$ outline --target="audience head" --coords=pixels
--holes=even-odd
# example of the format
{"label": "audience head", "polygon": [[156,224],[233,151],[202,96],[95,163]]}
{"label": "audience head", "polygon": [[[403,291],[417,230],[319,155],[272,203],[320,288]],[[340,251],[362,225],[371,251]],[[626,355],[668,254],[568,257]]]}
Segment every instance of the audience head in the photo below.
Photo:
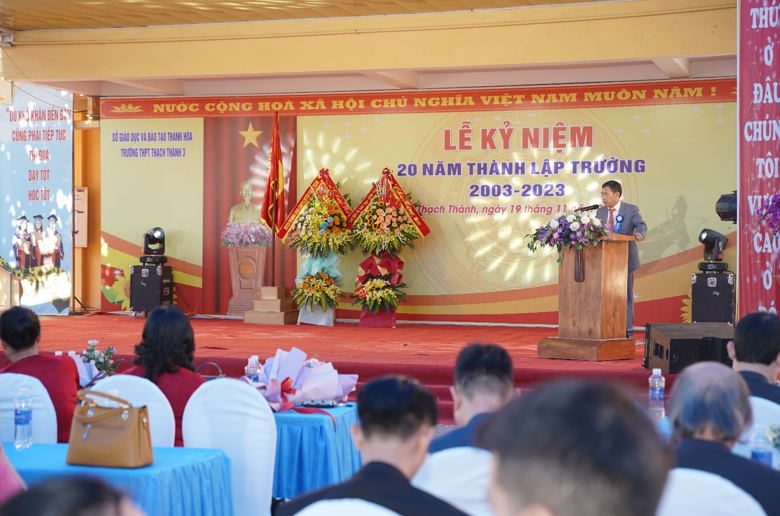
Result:
{"label": "audience head", "polygon": [[686,367],[674,383],[668,406],[668,413],[673,435],[676,439],[687,438],[697,438],[718,441],[731,446],[752,422],[752,413],[749,401],[749,390],[741,376],[723,364],[715,362],[701,362]]}
{"label": "audience head", "polygon": [[729,354],[734,361],[746,364],[754,364],[768,366],[772,365],[775,369],[780,368],[780,316],[767,312],[754,312],[743,317],[736,326],[733,343],[729,343]]}
{"label": "audience head", "polygon": [[413,378],[397,375],[390,375],[371,380],[360,389],[357,395],[359,424],[352,427],[354,441],[364,455],[364,461],[381,460],[395,465],[410,477],[419,469],[427,452],[438,416],[436,401],[429,391]]}
{"label": "audience head", "polygon": [[493,412],[502,406],[511,398],[514,382],[514,371],[511,358],[505,349],[495,344],[473,343],[462,349],[457,358],[454,373],[454,385],[451,389],[454,403],[454,414],[456,423],[461,426],[467,424],[472,417],[480,413]]}
{"label": "audience head", "polygon": [[174,372],[180,367],[194,371],[194,333],[188,318],[180,309],[172,305],[157,307],[149,314],[142,333],[142,342],[135,346],[136,357],[134,364],[146,366],[145,376],[150,379],[166,372]]}
{"label": "audience head", "polygon": [[68,476],[36,484],[26,491],[9,500],[0,507],[0,516],[142,516],[142,512],[127,498],[100,480],[83,477]]}
{"label": "audience head", "polygon": [[547,384],[512,400],[483,423],[476,434],[479,445],[494,452],[494,466],[490,489],[490,498],[497,516],[538,515],[569,516],[591,515],[608,516],[653,516],[662,492],[670,463],[670,459],[649,416],[622,388],[612,384],[578,381],[567,381]]}
{"label": "audience head", "polygon": [[4,350],[11,360],[13,355],[35,350],[40,340],[41,332],[40,323],[37,315],[31,310],[27,308],[19,306],[15,306],[0,313],[0,338]]}

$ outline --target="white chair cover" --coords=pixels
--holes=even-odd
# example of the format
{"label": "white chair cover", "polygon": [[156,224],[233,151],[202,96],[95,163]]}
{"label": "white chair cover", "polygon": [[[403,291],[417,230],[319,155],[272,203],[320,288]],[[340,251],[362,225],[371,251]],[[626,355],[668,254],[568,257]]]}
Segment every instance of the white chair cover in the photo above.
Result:
{"label": "white chair cover", "polygon": [[277,435],[275,419],[267,401],[257,390],[245,383],[234,379],[220,378],[201,385],[193,394],[185,408],[183,419],[183,438],[185,447],[222,449],[230,459],[232,476],[234,515],[239,516],[270,516]]}
{"label": "white chair cover", "polygon": [[[780,405],[762,398],[751,396],[749,399],[753,415],[753,425],[744,432],[739,440],[732,449],[732,453],[748,458],[752,457],[749,442],[750,436],[757,426],[763,426],[768,427],[775,424],[780,425]],[[780,469],[780,453],[777,449],[773,449],[773,469]]]}
{"label": "white chair cover", "polygon": [[412,480],[414,486],[431,494],[447,502],[471,516],[492,516],[493,512],[488,500],[488,489],[490,480],[492,463],[492,454],[487,451],[472,447],[457,447],[440,451],[428,456],[423,465]]}
{"label": "white chair cover", "polygon": [[698,470],[683,468],[674,468],[670,472],[655,516],[767,516],[760,504],[746,492],[724,478],[714,474]]}
{"label": "white chair cover", "polygon": [[57,443],[57,417],[52,401],[46,389],[38,379],[27,375],[11,373],[0,374],[0,442],[13,442],[15,429],[15,406],[14,399],[17,395],[19,388],[24,387],[28,388],[33,401],[32,426],[34,443]]}
{"label": "white chair cover", "polygon": [[170,403],[162,391],[151,381],[145,378],[129,375],[114,375],[99,381],[93,389],[102,392],[111,394],[110,390],[117,390],[117,396],[126,400],[135,407],[146,406],[148,411],[151,438],[153,447],[173,447],[175,439],[175,417]]}
{"label": "white chair cover", "polygon": [[296,516],[400,516],[398,513],[379,505],[360,499],[338,499],[336,500],[323,500],[312,504],[297,513]]}

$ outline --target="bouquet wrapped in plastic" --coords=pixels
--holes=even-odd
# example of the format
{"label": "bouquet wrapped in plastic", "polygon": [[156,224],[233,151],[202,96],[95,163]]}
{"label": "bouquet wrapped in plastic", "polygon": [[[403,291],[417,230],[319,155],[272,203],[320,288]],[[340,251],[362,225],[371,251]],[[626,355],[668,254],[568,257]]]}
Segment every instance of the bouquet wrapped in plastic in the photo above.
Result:
{"label": "bouquet wrapped in plastic", "polygon": [[255,385],[260,391],[275,411],[286,411],[306,400],[330,400],[345,402],[350,392],[354,391],[359,375],[341,374],[328,362],[322,362],[316,359],[307,359],[307,354],[294,346],[289,352],[279,349],[274,356],[267,359],[261,370],[259,383]]}

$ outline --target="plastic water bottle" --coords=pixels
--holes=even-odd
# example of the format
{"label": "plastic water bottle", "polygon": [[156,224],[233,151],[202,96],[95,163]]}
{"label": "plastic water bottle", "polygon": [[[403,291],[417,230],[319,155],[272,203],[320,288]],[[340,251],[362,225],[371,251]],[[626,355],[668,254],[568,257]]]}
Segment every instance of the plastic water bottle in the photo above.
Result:
{"label": "plastic water bottle", "polygon": [[15,430],[14,445],[16,449],[23,449],[28,448],[33,444],[32,425],[32,399],[26,386],[19,389],[15,402]]}
{"label": "plastic water bottle", "polygon": [[772,442],[768,436],[766,427],[762,425],[757,425],[751,434],[749,440],[749,444],[751,452],[751,458],[753,461],[767,465],[768,467],[772,467],[773,459],[773,447]]}
{"label": "plastic water bottle", "polygon": [[245,369],[245,375],[250,381],[255,383],[259,383],[259,373],[260,369],[258,356],[251,356]]}
{"label": "plastic water bottle", "polygon": [[649,404],[648,408],[651,415],[655,420],[662,420],[665,416],[664,396],[665,394],[665,378],[663,377],[659,368],[654,368],[649,379],[649,388],[648,395]]}

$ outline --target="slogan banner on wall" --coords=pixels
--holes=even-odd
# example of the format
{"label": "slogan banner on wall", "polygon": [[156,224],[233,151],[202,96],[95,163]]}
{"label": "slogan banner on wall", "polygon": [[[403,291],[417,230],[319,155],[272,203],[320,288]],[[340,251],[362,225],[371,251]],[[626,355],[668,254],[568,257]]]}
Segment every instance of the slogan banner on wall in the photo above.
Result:
{"label": "slogan banner on wall", "polygon": [[740,5],[739,56],[739,214],[739,311],[742,315],[757,311],[777,313],[780,308],[780,239],[767,226],[766,221],[760,222],[756,212],[770,196],[780,192],[780,167],[778,161],[780,150],[780,80],[777,73],[780,61],[780,13],[780,6],[757,0],[741,0]]}
{"label": "slogan banner on wall", "polygon": [[21,304],[38,313],[68,315],[71,291],[72,193],[72,177],[73,155],[72,94],[22,83],[13,87],[13,104],[0,106],[0,148],[5,158],[0,169],[0,193],[0,244],[2,248],[0,267],[18,278],[22,289]]}
{"label": "slogan banner on wall", "polygon": [[[224,98],[150,99],[110,99],[102,102],[103,123],[119,130],[141,120],[148,127],[163,127],[177,119],[204,121],[202,176],[191,161],[187,174],[194,181],[202,180],[202,210],[183,204],[181,210],[203,220],[202,300],[207,313],[225,312],[220,293],[225,286],[207,276],[225,275],[227,270],[214,270],[219,250],[216,230],[228,207],[240,203],[239,182],[256,177],[255,194],[260,193],[267,170],[267,147],[273,110],[280,110],[285,159],[292,159],[288,203],[291,208],[323,167],[353,203],[363,199],[385,167],[392,169],[403,190],[417,203],[431,234],[404,255],[408,302],[399,306],[398,320],[489,323],[557,324],[557,264],[554,252],[529,253],[525,236],[559,212],[582,205],[599,204],[601,183],[614,178],[623,184],[623,200],[639,206],[649,228],[647,241],[639,245],[643,266],[636,274],[635,286],[637,323],[690,321],[690,279],[703,255],[697,234],[706,227],[734,237],[734,228],[718,219],[713,206],[720,195],[736,188],[735,163],[736,85],[734,79],[672,82],[451,91]],[[357,251],[344,257],[345,284],[350,284],[363,257]],[[119,181],[110,191],[103,189],[104,211],[112,209],[113,199],[128,194]],[[118,146],[104,140],[104,159],[118,160]],[[336,317],[351,318],[360,315],[344,302]],[[107,240],[120,231],[120,220],[111,226],[102,225]],[[163,172],[153,175],[160,186],[170,185]],[[104,161],[104,175],[114,173],[110,162]],[[727,259],[734,257],[734,246],[726,250]],[[185,260],[196,262],[194,249]],[[139,159],[127,160],[139,169]]]}

